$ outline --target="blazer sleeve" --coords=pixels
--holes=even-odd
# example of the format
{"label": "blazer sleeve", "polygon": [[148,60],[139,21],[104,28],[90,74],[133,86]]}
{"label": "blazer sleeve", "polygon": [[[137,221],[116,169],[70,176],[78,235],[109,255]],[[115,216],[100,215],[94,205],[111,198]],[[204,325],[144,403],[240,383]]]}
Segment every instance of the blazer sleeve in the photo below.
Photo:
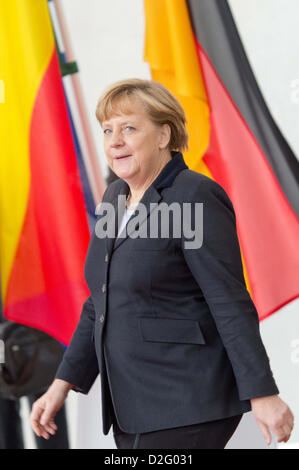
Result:
{"label": "blazer sleeve", "polygon": [[[203,242],[200,248],[191,249],[185,244],[186,238],[182,235],[182,248],[185,259],[205,298],[215,322],[231,363],[237,383],[240,400],[255,398],[280,393],[274,380],[267,354],[260,335],[258,313],[246,287],[236,226],[236,218],[232,203],[224,189],[215,181],[211,180],[200,183],[191,196],[192,203],[203,202]],[[194,211],[192,209],[192,221],[195,222]]]}
{"label": "blazer sleeve", "polygon": [[93,302],[90,295],[84,303],[80,317],[80,318],[70,343],[65,352],[62,361],[57,370],[55,377],[67,381],[73,385],[73,390],[87,394],[89,391],[99,373],[98,363],[94,343],[92,337],[95,319],[95,311]]}

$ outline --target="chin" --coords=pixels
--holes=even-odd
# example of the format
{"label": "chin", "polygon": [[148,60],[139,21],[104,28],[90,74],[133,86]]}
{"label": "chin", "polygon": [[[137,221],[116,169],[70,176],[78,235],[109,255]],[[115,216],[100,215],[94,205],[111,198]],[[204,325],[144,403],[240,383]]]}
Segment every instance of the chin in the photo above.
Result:
{"label": "chin", "polygon": [[118,178],[125,179],[125,180],[130,178],[131,176],[132,178],[132,172],[131,172],[124,170],[123,171],[118,169],[117,171],[113,170],[115,174],[116,174]]}

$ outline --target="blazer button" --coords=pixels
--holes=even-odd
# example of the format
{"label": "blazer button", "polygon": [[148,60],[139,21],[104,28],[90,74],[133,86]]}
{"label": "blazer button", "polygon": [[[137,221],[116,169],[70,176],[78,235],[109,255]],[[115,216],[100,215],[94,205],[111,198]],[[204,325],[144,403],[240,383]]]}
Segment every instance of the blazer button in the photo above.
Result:
{"label": "blazer button", "polygon": [[106,291],[106,284],[103,284],[102,287],[102,292],[105,293]]}
{"label": "blazer button", "polygon": [[106,254],[105,258],[105,262],[108,262],[109,256],[108,258],[108,254]]}
{"label": "blazer button", "polygon": [[99,319],[99,320],[102,324],[104,322],[104,318],[105,318],[103,314],[102,314]]}

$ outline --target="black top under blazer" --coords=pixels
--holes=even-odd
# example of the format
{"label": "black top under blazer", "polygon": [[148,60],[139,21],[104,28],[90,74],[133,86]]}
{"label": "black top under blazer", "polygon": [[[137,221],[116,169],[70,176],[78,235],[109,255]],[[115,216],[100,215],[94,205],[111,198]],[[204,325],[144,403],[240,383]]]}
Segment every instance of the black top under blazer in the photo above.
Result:
{"label": "black top under blazer", "polygon": [[[148,218],[152,203],[203,202],[203,245],[197,249],[185,249],[184,237],[154,238],[98,238],[93,232],[85,263],[85,278],[91,294],[84,303],[79,322],[55,376],[71,383],[74,390],[87,394],[100,372],[101,382],[103,433],[108,435],[112,422],[112,405],[120,428],[126,433],[143,433],[220,419],[251,411],[250,399],[279,393],[270,368],[269,360],[260,336],[258,315],[245,283],[236,227],[235,212],[231,201],[222,186],[205,175],[189,170],[181,153],[172,151],[172,157],[139,201],[146,205]],[[117,196],[129,194],[129,186],[124,180],[118,179],[107,187],[102,202],[112,202],[117,211]]]}

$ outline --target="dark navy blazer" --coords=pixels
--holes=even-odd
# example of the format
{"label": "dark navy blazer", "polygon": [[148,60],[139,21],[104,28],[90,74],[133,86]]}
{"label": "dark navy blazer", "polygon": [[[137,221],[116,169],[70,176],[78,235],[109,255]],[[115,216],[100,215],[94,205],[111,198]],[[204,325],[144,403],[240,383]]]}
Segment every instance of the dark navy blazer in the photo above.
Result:
{"label": "dark navy blazer", "polygon": [[[142,223],[147,222],[154,203],[188,203],[203,202],[203,245],[197,249],[186,249],[185,236],[174,237],[172,231],[167,238],[134,238],[130,235],[124,238],[99,238],[93,232],[85,264],[85,277],[91,294],[84,304],[78,325],[55,377],[71,382],[74,390],[87,394],[100,371],[101,379],[103,434],[108,433],[112,423],[112,405],[120,428],[127,433],[141,433],[215,420],[251,411],[250,398],[279,394],[270,366],[269,360],[260,336],[258,315],[245,283],[237,234],[234,208],[226,192],[218,183],[206,176],[188,169],[180,152],[172,152],[172,160],[166,164],[156,179],[145,192],[141,201],[147,207],[147,216]],[[116,179],[105,191],[102,202],[111,202],[117,209],[117,196],[129,194],[129,187],[123,179]]]}

